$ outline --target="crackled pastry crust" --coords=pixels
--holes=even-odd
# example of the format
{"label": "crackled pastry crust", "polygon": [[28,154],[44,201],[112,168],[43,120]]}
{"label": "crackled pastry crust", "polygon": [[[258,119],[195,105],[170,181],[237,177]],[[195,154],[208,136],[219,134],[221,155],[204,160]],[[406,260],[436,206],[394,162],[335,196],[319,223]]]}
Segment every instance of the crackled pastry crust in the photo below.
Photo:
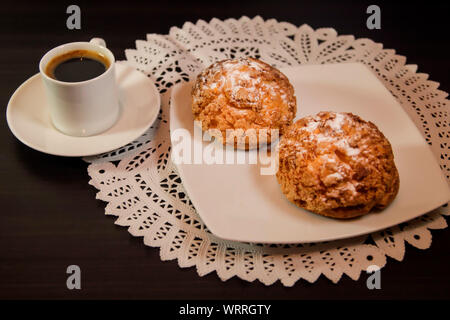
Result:
{"label": "crackled pastry crust", "polygon": [[[251,149],[272,141],[271,129],[279,129],[279,135],[283,134],[285,130],[292,122],[296,113],[296,99],[294,95],[294,90],[287,77],[278,70],[259,60],[251,58],[239,58],[219,61],[206,68],[197,78],[192,90],[192,109],[195,120],[200,121],[204,131],[215,129],[216,135],[223,143],[233,144],[240,149]],[[235,136],[229,134],[226,129],[243,129],[234,131]]]}
{"label": "crackled pastry crust", "polygon": [[298,206],[322,215],[337,218],[350,218],[366,214],[373,209],[383,209],[393,201],[399,189],[399,177],[390,143],[373,123],[364,121],[359,117],[350,113],[319,112],[316,116],[309,116],[299,120],[289,127],[279,144],[279,169],[277,173],[277,178],[283,192],[289,200]]}

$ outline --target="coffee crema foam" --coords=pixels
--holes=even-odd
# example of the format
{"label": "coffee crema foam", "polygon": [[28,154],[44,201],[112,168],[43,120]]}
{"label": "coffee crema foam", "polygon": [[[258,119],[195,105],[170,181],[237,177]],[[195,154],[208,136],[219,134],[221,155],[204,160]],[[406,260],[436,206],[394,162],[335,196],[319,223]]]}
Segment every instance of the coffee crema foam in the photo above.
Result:
{"label": "coffee crema foam", "polygon": [[45,68],[45,74],[53,79],[65,82],[78,82],[92,79],[104,73],[110,67],[110,62],[107,57],[100,53],[95,51],[82,49],[84,50],[73,50],[59,55],[51,59],[47,64]]}

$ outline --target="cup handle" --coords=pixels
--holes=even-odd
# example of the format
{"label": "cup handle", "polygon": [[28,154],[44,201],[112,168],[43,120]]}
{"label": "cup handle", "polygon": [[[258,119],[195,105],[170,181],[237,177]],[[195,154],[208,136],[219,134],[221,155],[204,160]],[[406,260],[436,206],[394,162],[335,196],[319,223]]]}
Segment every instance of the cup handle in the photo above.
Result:
{"label": "cup handle", "polygon": [[93,38],[89,41],[92,45],[93,44],[107,48],[106,47],[106,43],[104,39],[100,38]]}

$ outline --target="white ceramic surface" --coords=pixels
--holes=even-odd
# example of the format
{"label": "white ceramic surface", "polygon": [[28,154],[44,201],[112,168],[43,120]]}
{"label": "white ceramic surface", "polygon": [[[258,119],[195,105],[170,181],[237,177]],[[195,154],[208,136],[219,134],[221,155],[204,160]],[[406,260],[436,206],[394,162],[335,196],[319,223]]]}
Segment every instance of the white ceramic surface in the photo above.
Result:
{"label": "white ceramic surface", "polygon": [[[364,65],[356,63],[342,64],[299,66],[281,70],[288,76],[295,89],[298,103],[298,110],[296,119],[325,110],[340,112],[352,112],[376,124],[392,144],[396,163],[400,176],[400,189],[396,198],[390,206],[381,212],[369,214],[359,218],[350,220],[337,220],[320,216],[297,207],[286,200],[279,187],[275,175],[260,175],[260,164],[221,165],[213,164],[177,164],[178,170],[190,199],[204,222],[213,233],[221,238],[240,241],[268,243],[302,243],[334,240],[366,234],[392,226],[419,216],[432,210],[449,201],[450,191],[446,181],[431,150],[414,124],[396,100],[377,78]],[[172,92],[170,122],[171,135],[178,128],[185,128],[193,135],[193,118],[190,105],[190,90],[193,83],[182,83],[174,88]],[[203,142],[204,148],[210,143]]]}
{"label": "white ceramic surface", "polygon": [[148,129],[157,118],[160,107],[160,97],[158,91],[152,81],[142,73],[122,62],[115,62],[115,77],[120,101],[118,119],[109,129],[96,135],[84,137],[70,136],[62,133],[54,127],[50,118],[48,102],[44,90],[44,83],[40,74],[35,75],[23,83],[14,93],[10,99],[7,109],[7,120],[10,130],[18,139],[31,148],[50,154],[64,156],[85,156],[98,154],[116,149],[136,139]]}
{"label": "white ceramic surface", "polygon": [[[108,129],[114,124],[118,117],[119,113],[119,103],[117,90],[115,80],[115,58],[111,51],[107,49],[104,40],[100,38],[95,38],[88,42],[74,42],[61,45],[52,49],[43,56],[39,64],[39,68],[41,76],[44,82],[51,119],[55,127],[63,133],[74,136],[88,136],[100,133]],[[65,82],[54,79],[48,76],[45,72],[46,67],[52,59],[73,50],[87,50],[97,52],[104,56],[111,63],[104,73],[92,79],[79,82]]]}

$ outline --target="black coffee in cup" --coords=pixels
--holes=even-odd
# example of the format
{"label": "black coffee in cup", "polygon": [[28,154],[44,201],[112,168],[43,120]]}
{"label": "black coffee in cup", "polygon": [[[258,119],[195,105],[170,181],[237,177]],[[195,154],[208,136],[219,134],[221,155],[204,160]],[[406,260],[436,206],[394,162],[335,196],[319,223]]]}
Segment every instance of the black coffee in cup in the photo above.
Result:
{"label": "black coffee in cup", "polygon": [[88,50],[73,50],[75,51],[70,51],[55,57],[48,63],[45,69],[45,74],[54,79],[65,82],[79,82],[89,80],[97,77],[104,73],[109,67],[110,63],[106,57],[100,53]]}

